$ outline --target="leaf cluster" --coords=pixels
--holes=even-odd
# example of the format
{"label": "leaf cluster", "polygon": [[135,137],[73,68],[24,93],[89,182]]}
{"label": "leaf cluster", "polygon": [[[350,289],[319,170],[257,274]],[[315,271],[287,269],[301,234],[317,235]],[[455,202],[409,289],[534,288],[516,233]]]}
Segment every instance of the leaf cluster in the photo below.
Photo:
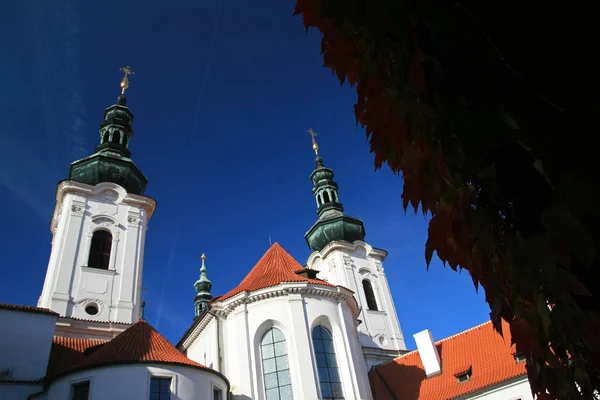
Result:
{"label": "leaf cluster", "polygon": [[600,385],[600,293],[597,283],[600,276],[599,192],[600,168],[590,168],[596,152],[581,132],[590,126],[586,116],[574,118],[574,110],[588,109],[588,116],[600,111],[597,102],[576,103],[564,94],[566,85],[550,90],[560,104],[538,89],[550,80],[525,61],[517,67],[509,63],[499,48],[511,48],[514,59],[527,58],[519,43],[528,41],[514,34],[528,24],[518,19],[513,26],[493,24],[491,16],[519,8],[524,17],[533,12],[520,3],[505,3],[504,8],[442,0],[401,1],[393,0],[297,0],[296,14],[301,14],[306,28],[315,27],[321,31],[324,66],[331,69],[343,85],[346,80],[357,89],[356,119],[365,129],[378,169],[385,163],[404,178],[403,207],[432,214],[425,251],[428,266],[434,253],[454,270],[467,269],[476,288],[483,287],[491,310],[490,316],[501,335],[501,318],[508,322],[517,351],[526,356],[531,389],[538,399],[591,398]]}

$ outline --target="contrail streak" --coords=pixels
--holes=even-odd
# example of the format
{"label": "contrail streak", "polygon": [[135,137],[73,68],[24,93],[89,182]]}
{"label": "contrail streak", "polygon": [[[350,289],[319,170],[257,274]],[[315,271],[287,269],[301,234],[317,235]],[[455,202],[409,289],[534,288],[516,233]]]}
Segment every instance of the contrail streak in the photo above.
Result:
{"label": "contrail streak", "polygon": [[202,77],[201,84],[199,92],[197,105],[195,111],[195,115],[193,123],[192,129],[190,137],[190,142],[194,141],[196,131],[200,117],[201,110],[201,106],[203,95],[204,88],[208,80],[209,80],[211,67],[215,44],[217,36],[219,24],[223,6],[223,0],[219,0],[212,32],[210,40],[209,49],[207,57],[207,64]]}

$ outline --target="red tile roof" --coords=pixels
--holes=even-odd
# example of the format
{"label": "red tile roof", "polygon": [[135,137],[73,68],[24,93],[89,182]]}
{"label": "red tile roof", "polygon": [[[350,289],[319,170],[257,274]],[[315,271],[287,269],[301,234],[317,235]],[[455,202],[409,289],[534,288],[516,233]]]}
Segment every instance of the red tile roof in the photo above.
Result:
{"label": "red tile roof", "polygon": [[40,313],[45,314],[54,315],[58,316],[59,314],[49,309],[45,308],[38,307],[25,305],[20,305],[12,304],[0,303],[0,309],[4,310],[13,311],[27,312],[34,313]]}
{"label": "red tile roof", "polygon": [[[411,400],[415,399],[440,400],[452,399],[516,377],[526,375],[525,362],[517,363],[514,357],[515,346],[511,346],[511,338],[508,323],[503,322],[504,339],[494,329],[490,321],[435,343],[441,358],[442,374],[427,378],[417,349],[391,361],[373,368],[369,373],[374,400]],[[456,375],[470,369],[472,373],[470,380],[459,384]]]}
{"label": "red tile roof", "polygon": [[47,372],[48,376],[58,374],[66,370],[83,361],[84,357],[84,353],[88,348],[109,342],[107,340],[64,337],[55,336],[53,340]]}
{"label": "red tile roof", "polygon": [[[51,378],[55,378],[69,372],[84,369],[115,364],[149,362],[185,365],[206,369],[210,369],[187,358],[171,344],[159,333],[144,320],[140,320],[108,342],[100,340],[65,338],[55,338],[55,346],[53,346],[48,373]],[[84,350],[97,345],[102,345],[85,356]],[[56,342],[62,342],[63,346],[58,346]]]}
{"label": "red tile roof", "polygon": [[322,280],[306,278],[295,273],[295,272],[303,268],[296,260],[277,243],[274,243],[241,282],[238,286],[219,298],[218,301],[224,300],[244,291],[253,291],[278,285],[284,282],[309,282],[309,283],[335,287],[335,286]]}
{"label": "red tile roof", "polygon": [[67,319],[68,320],[97,323],[101,324],[122,325],[130,325],[129,323],[125,322],[110,321],[110,322],[101,321],[90,319],[81,318],[66,316],[61,316],[60,319],[63,320]]}

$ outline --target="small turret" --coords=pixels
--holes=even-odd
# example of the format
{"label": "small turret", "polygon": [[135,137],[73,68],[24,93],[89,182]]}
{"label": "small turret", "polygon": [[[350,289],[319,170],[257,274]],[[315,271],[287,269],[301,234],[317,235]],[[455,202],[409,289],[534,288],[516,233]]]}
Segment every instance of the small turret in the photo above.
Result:
{"label": "small turret", "polygon": [[200,278],[195,282],[194,286],[196,290],[197,294],[194,298],[195,308],[195,315],[197,318],[200,314],[208,309],[211,298],[210,291],[212,287],[211,281],[207,278],[206,271],[205,261],[206,257],[203,253],[201,257],[202,263],[200,270]]}
{"label": "small turret", "polygon": [[334,180],[334,174],[332,170],[325,167],[322,159],[319,153],[319,147],[315,139],[316,133],[311,128],[307,131],[312,137],[312,146],[316,156],[315,164],[315,168],[310,176],[314,186],[312,190],[316,200],[318,220],[313,226],[305,235],[307,243],[312,251],[319,251],[332,241],[341,240],[352,243],[356,240],[364,240],[365,232],[362,221],[344,214],[344,209],[338,197],[338,186]]}

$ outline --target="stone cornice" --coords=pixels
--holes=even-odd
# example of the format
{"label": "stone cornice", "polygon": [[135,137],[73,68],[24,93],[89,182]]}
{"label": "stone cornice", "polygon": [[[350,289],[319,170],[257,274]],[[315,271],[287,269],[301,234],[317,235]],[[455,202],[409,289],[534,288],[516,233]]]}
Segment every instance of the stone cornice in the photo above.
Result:
{"label": "stone cornice", "polygon": [[316,296],[333,298],[345,302],[352,312],[353,318],[357,318],[359,313],[358,305],[353,295],[353,292],[346,288],[339,286],[333,287],[303,282],[285,282],[275,286],[251,292],[244,291],[222,302],[215,302],[212,310],[216,313],[225,316],[229,314],[242,304],[248,304],[263,300],[279,297],[287,296],[291,294],[299,294],[305,296]]}
{"label": "stone cornice", "polygon": [[95,338],[109,340],[113,338],[128,328],[132,324],[116,322],[105,322],[65,317],[59,317],[56,324],[55,332],[55,336],[80,337]]}
{"label": "stone cornice", "polygon": [[190,346],[202,332],[206,327],[215,317],[213,314],[207,312],[203,315],[198,323],[193,323],[196,325],[192,331],[188,336],[176,346],[182,352],[187,350]]}
{"label": "stone cornice", "polygon": [[215,316],[225,318],[230,314],[243,305],[280,297],[285,297],[299,295],[303,297],[308,296],[326,297],[343,302],[350,309],[353,319],[357,319],[360,312],[357,302],[351,290],[340,286],[333,287],[308,283],[309,282],[285,282],[278,285],[250,292],[245,291],[238,294],[221,302],[217,300],[212,306],[209,313],[205,314],[202,319],[183,341],[178,348],[183,351],[187,350],[194,340],[199,336],[209,323]]}
{"label": "stone cornice", "polygon": [[97,197],[102,198],[102,192],[111,191],[117,194],[112,200],[117,204],[122,203],[146,209],[147,215],[146,219],[148,220],[152,217],[157,205],[155,200],[149,197],[127,193],[125,189],[119,185],[109,182],[103,182],[93,186],[75,181],[71,180],[63,180],[58,185],[56,193],[56,203],[54,215],[51,224],[51,231],[55,232],[61,213],[64,196],[69,193],[73,193],[92,198]]}
{"label": "stone cornice", "polygon": [[307,267],[312,267],[317,259],[324,259],[332,252],[338,250],[347,253],[354,253],[358,247],[362,247],[366,249],[366,253],[367,257],[372,259],[381,263],[387,257],[388,253],[387,251],[373,247],[365,241],[357,240],[351,243],[346,241],[332,241],[320,251],[313,252],[308,258],[307,263]]}

